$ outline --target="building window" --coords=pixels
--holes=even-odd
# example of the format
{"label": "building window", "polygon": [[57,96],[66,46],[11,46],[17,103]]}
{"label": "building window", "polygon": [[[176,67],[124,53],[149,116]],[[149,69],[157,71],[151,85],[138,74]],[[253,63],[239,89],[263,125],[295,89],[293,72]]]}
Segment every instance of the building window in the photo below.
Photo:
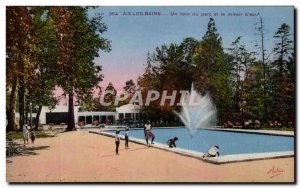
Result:
{"label": "building window", "polygon": [[131,116],[132,118],[131,113],[125,113],[125,118],[131,118]]}
{"label": "building window", "polygon": [[46,122],[47,124],[52,123],[56,125],[58,125],[64,123],[66,124],[68,120],[68,116],[67,112],[47,112],[46,115]]}
{"label": "building window", "polygon": [[108,121],[107,119],[107,124],[110,125],[114,124],[114,116],[112,115],[111,115],[107,116]]}
{"label": "building window", "polygon": [[86,116],[86,124],[92,124],[92,116]]}
{"label": "building window", "polygon": [[123,119],[124,118],[124,114],[122,113],[119,114],[119,119]]}
{"label": "building window", "polygon": [[93,116],[93,125],[98,125],[99,124],[99,120],[100,120],[98,115],[94,115],[96,116]]}
{"label": "building window", "polygon": [[106,116],[100,116],[100,122],[102,123],[106,123]]}
{"label": "building window", "polygon": [[78,119],[78,125],[81,126],[85,125],[85,116],[79,116]]}

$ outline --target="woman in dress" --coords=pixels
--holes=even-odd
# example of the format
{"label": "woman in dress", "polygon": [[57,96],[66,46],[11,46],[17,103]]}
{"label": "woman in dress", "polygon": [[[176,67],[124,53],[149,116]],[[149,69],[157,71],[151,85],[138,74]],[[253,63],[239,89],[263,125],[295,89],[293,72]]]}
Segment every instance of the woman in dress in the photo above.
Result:
{"label": "woman in dress", "polygon": [[29,136],[29,132],[28,128],[29,130],[28,122],[24,122],[26,123],[23,125],[23,130],[22,135],[24,143],[25,146],[26,142],[28,144]]}

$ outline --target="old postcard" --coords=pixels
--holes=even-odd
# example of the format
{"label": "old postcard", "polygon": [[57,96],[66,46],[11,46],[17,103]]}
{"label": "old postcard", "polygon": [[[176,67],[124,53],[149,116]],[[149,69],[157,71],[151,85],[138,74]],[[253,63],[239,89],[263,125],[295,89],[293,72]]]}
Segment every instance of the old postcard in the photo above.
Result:
{"label": "old postcard", "polygon": [[294,7],[289,6],[106,6],[6,6],[6,181],[12,183],[48,182],[147,183],[236,183],[295,183],[295,110],[296,106],[295,73],[295,28]]}

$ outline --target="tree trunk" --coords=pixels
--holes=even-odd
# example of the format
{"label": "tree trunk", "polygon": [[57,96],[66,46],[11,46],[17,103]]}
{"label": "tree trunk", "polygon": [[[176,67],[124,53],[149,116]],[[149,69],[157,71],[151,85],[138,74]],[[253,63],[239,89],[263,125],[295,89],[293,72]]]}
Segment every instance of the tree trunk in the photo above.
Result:
{"label": "tree trunk", "polygon": [[22,79],[20,79],[19,84],[19,89],[18,93],[19,101],[19,130],[22,131],[22,127],[25,122],[25,89],[24,80]]}
{"label": "tree trunk", "polygon": [[263,79],[264,77],[263,85],[264,101],[264,122],[265,124],[268,120],[268,111],[267,100],[267,96],[266,79],[266,70],[265,57],[264,40],[264,30],[262,17],[260,17],[260,25],[261,31],[260,29],[261,41],[262,58],[263,72]]}
{"label": "tree trunk", "polygon": [[36,115],[35,126],[35,130],[38,131],[39,123],[39,119],[41,112],[42,108],[42,104],[41,106],[40,104]]}
{"label": "tree trunk", "polygon": [[28,122],[29,120],[29,119],[28,115],[30,111],[29,107],[30,109],[30,103],[28,99],[27,101],[25,101],[26,110],[25,111],[25,121]]}
{"label": "tree trunk", "polygon": [[74,113],[73,95],[73,91],[69,91],[69,97],[68,102],[69,100],[68,104],[69,102],[68,107],[68,122],[67,129],[65,130],[70,131],[76,130],[75,128]]}
{"label": "tree trunk", "polygon": [[13,81],[12,88],[10,98],[9,110],[8,108],[7,113],[7,121],[8,119],[7,131],[14,131],[16,130],[15,123],[15,116],[16,100],[16,94],[18,82],[18,78],[17,78]]}

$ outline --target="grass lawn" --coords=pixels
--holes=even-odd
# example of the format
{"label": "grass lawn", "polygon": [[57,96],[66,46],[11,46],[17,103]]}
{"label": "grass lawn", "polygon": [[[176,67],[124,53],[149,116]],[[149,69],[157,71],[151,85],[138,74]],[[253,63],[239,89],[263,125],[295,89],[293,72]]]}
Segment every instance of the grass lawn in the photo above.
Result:
{"label": "grass lawn", "polygon": [[[16,132],[10,131],[12,132],[7,132],[6,134],[6,138],[7,140],[11,140],[22,139],[22,132]],[[48,133],[45,131],[44,131],[38,130],[40,131],[36,131],[35,130],[36,138],[43,138],[50,137],[54,137],[54,135],[50,133]]]}

